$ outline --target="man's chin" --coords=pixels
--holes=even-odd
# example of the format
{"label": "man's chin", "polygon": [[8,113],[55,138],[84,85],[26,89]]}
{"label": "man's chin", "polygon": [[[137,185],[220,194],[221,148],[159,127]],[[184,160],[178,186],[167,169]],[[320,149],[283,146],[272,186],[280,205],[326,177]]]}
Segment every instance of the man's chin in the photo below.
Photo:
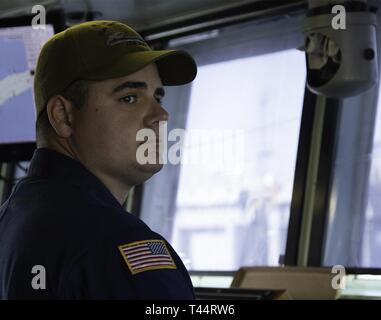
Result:
{"label": "man's chin", "polygon": [[162,169],[164,165],[162,164],[146,164],[142,165],[139,165],[141,170],[147,173],[152,173],[152,175],[158,172]]}

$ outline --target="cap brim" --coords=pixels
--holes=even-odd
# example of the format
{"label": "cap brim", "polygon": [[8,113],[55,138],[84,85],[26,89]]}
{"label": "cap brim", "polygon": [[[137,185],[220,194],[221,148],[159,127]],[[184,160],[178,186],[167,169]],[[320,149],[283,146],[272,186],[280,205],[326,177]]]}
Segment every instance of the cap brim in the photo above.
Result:
{"label": "cap brim", "polygon": [[154,62],[157,64],[160,77],[163,85],[170,86],[187,84],[195,79],[197,72],[197,66],[194,60],[187,52],[180,50],[153,50],[151,51],[143,51],[131,53],[99,69],[93,70],[89,75],[89,80],[102,80],[110,78],[126,76],[135,72]]}

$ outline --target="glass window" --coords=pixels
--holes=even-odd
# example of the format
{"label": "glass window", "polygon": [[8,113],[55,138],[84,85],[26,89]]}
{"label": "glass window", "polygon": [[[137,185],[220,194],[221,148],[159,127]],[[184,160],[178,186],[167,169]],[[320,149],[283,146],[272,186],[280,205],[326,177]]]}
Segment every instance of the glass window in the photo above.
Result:
{"label": "glass window", "polygon": [[[206,65],[199,68],[198,75],[192,86],[186,127],[187,133],[182,156],[189,161],[181,164],[173,225],[172,243],[189,270],[234,270],[245,265],[278,265],[285,251],[295,166],[306,76],[305,58],[303,53],[293,49]],[[202,140],[197,134],[201,132]]]}
{"label": "glass window", "polygon": [[381,121],[380,100],[377,105],[378,88],[374,88],[361,95],[344,100],[340,113],[335,154],[328,212],[328,216],[324,247],[324,264],[329,266],[339,264],[351,267],[370,267],[374,268],[381,267],[381,209],[380,205],[381,191],[380,179],[381,159],[380,145],[381,141]]}
{"label": "glass window", "polygon": [[330,201],[325,242],[324,265],[330,265],[339,264],[352,267],[360,267],[377,268],[381,267],[381,134],[381,101],[376,102],[377,88],[368,92],[363,95],[346,100],[342,108],[336,150],[332,183],[330,194]]}
{"label": "glass window", "polygon": [[361,266],[366,267],[381,267],[381,100],[379,100],[377,110],[376,124],[373,145],[373,151],[371,157],[371,165],[367,201],[365,216],[365,221],[362,245]]}

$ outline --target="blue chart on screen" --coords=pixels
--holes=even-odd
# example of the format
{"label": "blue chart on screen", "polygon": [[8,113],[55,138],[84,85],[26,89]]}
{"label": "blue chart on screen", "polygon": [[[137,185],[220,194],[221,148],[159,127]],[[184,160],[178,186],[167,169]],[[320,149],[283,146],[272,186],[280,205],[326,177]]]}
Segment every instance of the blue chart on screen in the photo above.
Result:
{"label": "blue chart on screen", "polygon": [[34,120],[33,95],[32,88],[33,80],[29,69],[24,41],[22,37],[9,37],[0,35],[0,143],[22,142],[33,141],[35,137]]}

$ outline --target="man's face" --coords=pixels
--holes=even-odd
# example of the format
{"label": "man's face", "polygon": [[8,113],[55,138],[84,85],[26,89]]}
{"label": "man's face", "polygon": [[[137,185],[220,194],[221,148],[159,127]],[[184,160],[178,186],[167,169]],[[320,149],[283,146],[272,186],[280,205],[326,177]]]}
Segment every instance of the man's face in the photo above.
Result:
{"label": "man's face", "polygon": [[[79,110],[74,110],[72,144],[79,159],[95,173],[104,177],[108,177],[130,186],[142,183],[162,168],[162,164],[150,164],[140,165],[136,159],[136,152],[141,142],[136,140],[136,134],[141,129],[151,129],[155,131],[158,139],[159,127],[159,121],[168,121],[168,113],[162,108],[161,103],[164,93],[156,65],[151,64],[137,72],[128,76],[101,81],[90,84],[86,105]],[[160,149],[157,143],[156,149]]]}

